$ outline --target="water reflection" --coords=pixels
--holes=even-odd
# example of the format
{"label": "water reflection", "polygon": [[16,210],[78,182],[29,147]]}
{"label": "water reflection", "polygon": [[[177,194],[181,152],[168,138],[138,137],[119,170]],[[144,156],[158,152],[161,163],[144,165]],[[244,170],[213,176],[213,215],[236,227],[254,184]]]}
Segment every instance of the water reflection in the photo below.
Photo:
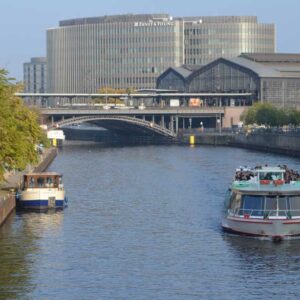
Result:
{"label": "water reflection", "polygon": [[33,233],[37,236],[42,235],[44,235],[46,231],[51,231],[52,233],[56,231],[61,229],[61,226],[63,221],[63,217],[64,215],[62,210],[50,210],[46,212],[25,212],[27,211],[18,212],[18,216],[23,219],[23,225],[25,229],[32,233]]}
{"label": "water reflection", "polygon": [[271,241],[265,240],[261,240],[256,238],[246,237],[235,235],[224,234],[224,240],[229,251],[233,253],[237,257],[239,257],[239,261],[248,267],[255,266],[257,269],[257,262],[263,260],[264,264],[259,266],[264,268],[267,272],[273,271],[277,271],[288,268],[290,271],[296,265],[298,269],[298,264],[300,261],[300,254],[299,250],[300,244],[300,239],[286,240],[280,243],[275,243]]}
{"label": "water reflection", "polygon": [[27,295],[37,286],[32,283],[32,278],[34,274],[35,265],[40,263],[34,259],[34,254],[40,252],[39,239],[47,234],[47,232],[52,235],[61,228],[63,213],[61,212],[40,213],[34,212],[26,213],[28,212],[13,212],[13,214],[9,217],[5,223],[0,229],[0,299],[27,299]]}
{"label": "water reflection", "polygon": [[32,275],[30,265],[27,260],[27,257],[31,252],[36,250],[34,238],[27,232],[20,223],[24,223],[20,219],[15,216],[14,212],[7,220],[4,225],[0,229],[0,299],[14,299],[25,298],[26,293],[28,293],[31,288],[29,288],[29,283]]}

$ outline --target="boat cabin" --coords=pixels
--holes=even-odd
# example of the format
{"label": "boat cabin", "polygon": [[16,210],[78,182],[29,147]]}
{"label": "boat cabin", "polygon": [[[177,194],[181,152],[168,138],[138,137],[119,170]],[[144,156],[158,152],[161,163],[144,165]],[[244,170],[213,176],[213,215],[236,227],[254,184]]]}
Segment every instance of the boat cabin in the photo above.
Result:
{"label": "boat cabin", "polygon": [[271,167],[273,168],[267,167],[263,167],[263,168],[254,170],[257,172],[258,182],[261,184],[268,184],[272,182],[275,183],[279,184],[283,184],[285,182],[284,180],[284,176],[285,170],[279,167]]}
{"label": "boat cabin", "polygon": [[62,175],[58,173],[52,172],[46,172],[44,173],[37,173],[25,174],[24,177],[24,181],[23,183],[24,189],[33,188],[63,188],[62,181]]}

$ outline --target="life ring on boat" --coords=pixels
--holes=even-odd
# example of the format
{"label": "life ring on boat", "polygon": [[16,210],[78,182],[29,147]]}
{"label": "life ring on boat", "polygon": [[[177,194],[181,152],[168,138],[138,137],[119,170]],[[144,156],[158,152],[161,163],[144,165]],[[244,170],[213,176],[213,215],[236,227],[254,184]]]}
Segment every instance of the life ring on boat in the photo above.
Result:
{"label": "life ring on boat", "polygon": [[272,182],[276,185],[282,185],[284,182],[284,180],[280,179],[276,180],[275,180]]}
{"label": "life ring on boat", "polygon": [[260,180],[260,184],[270,184],[270,180]]}

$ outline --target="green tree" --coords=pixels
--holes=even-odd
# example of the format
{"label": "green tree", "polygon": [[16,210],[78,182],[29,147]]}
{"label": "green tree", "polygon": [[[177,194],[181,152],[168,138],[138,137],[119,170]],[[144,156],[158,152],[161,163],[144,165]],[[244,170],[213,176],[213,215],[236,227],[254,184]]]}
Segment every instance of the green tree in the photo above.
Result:
{"label": "green tree", "polygon": [[281,126],[285,125],[289,123],[289,114],[286,110],[278,108],[269,103],[256,103],[250,108],[242,115],[242,119],[246,125],[253,124],[272,126]]}
{"label": "green tree", "polygon": [[22,100],[14,95],[16,92],[21,90],[22,86],[14,83],[12,78],[7,77],[8,73],[5,69],[0,69],[0,180],[3,180],[4,171],[14,169],[23,170],[26,166],[28,164],[36,163],[39,158],[35,149],[35,145],[41,143],[41,142],[46,143],[46,139],[45,134],[40,127],[38,120],[39,117],[36,111],[31,110],[26,106],[24,105]]}
{"label": "green tree", "polygon": [[[103,87],[97,91],[100,94],[127,94],[129,95],[134,92],[134,90],[133,88],[121,89],[116,89],[109,87]],[[118,104],[125,102],[119,98],[115,97],[108,97],[107,99],[107,103],[111,103]],[[106,101],[105,97],[99,97],[95,98],[94,97],[94,102],[97,103],[105,103]]]}
{"label": "green tree", "polygon": [[300,111],[299,111],[295,109],[289,109],[287,112],[287,123],[295,126],[299,126],[300,124]]}

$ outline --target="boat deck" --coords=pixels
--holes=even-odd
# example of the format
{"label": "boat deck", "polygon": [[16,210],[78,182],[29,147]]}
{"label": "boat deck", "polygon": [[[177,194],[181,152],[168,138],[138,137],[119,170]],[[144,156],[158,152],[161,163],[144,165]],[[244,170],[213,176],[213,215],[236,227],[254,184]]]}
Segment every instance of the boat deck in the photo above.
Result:
{"label": "boat deck", "polygon": [[275,183],[271,182],[268,184],[255,183],[247,181],[234,181],[232,185],[232,189],[238,190],[244,192],[249,192],[264,193],[268,192],[283,193],[281,194],[287,193],[291,193],[300,192],[300,181],[290,182],[291,183],[277,184],[273,184]]}

